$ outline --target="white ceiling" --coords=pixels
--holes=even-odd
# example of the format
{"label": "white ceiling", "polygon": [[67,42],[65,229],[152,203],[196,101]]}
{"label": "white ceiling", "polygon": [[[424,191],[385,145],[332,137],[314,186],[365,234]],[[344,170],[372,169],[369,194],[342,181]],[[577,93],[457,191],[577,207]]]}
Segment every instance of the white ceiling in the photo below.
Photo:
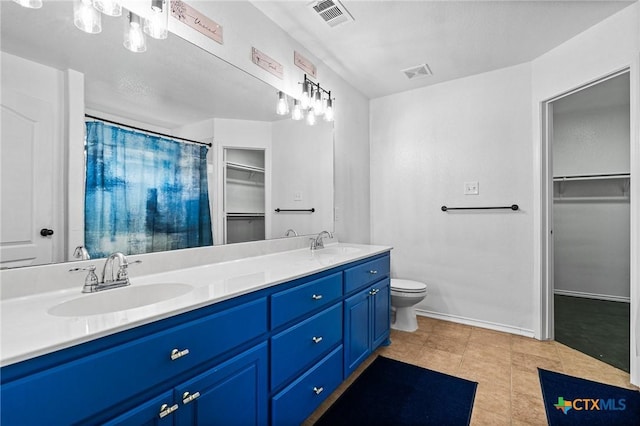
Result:
{"label": "white ceiling", "polygon": [[[285,1],[254,0],[253,4],[311,52],[369,98],[374,98],[522,63],[530,61],[629,5],[635,1],[564,1],[478,0],[456,1],[382,1],[342,0],[343,4],[356,20],[331,28],[309,6],[312,2],[303,0]],[[434,73],[430,76],[409,80],[401,70],[426,63]]]}

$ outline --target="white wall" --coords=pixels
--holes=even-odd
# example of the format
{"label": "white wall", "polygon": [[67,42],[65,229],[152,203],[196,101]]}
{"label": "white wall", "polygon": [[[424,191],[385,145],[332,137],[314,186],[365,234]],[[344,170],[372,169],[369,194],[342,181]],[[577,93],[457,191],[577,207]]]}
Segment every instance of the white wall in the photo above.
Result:
{"label": "white wall", "polygon": [[[217,2],[207,1],[189,1],[190,5],[223,26],[224,44],[220,45],[191,29],[170,19],[170,29],[219,57],[289,94],[298,96],[304,72],[293,64],[294,49],[303,54],[317,66],[318,81],[332,93],[336,100],[334,104],[335,114],[335,206],[338,216],[334,227],[341,241],[367,244],[370,240],[369,149],[369,100],[308,51],[248,1]],[[284,76],[281,80],[251,63],[251,46],[259,49],[284,66]]]}
{"label": "white wall", "polygon": [[333,206],[333,181],[334,177],[333,160],[333,124],[320,121],[314,126],[309,126],[303,121],[281,120],[272,123],[273,146],[272,165],[273,169],[272,192],[273,208],[290,209],[303,209],[316,208],[314,213],[275,213],[272,217],[272,237],[283,236],[288,229],[293,229],[300,235],[316,233],[322,230],[333,231],[333,209],[324,207]]}
{"label": "white wall", "polygon": [[[371,101],[371,153],[372,243],[394,245],[391,276],[424,281],[428,287],[428,295],[418,308],[434,315],[485,324],[495,328],[532,335],[534,323],[534,305],[531,299],[533,226],[531,189],[530,150],[531,124],[530,65],[525,64],[377,99]],[[520,211],[442,212],[440,206],[478,206],[511,205],[520,205]],[[479,195],[462,195],[465,181],[479,181]]]}

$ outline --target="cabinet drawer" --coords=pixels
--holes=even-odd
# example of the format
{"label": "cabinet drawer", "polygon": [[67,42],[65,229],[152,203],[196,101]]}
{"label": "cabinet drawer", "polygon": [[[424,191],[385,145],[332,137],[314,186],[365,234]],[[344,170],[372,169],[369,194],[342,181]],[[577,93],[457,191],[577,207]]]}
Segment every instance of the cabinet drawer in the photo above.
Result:
{"label": "cabinet drawer", "polygon": [[292,383],[272,398],[272,425],[295,425],[300,424],[342,383],[342,346],[339,346],[321,361]]}
{"label": "cabinet drawer", "polygon": [[376,281],[388,275],[390,270],[390,260],[389,256],[384,256],[384,257],[367,262],[349,269],[345,270],[345,280],[344,285],[346,294]]}
{"label": "cabinet drawer", "polygon": [[[262,334],[267,331],[267,306],[266,297],[244,304],[111,348],[5,384],[1,396],[3,424],[47,424],[45,417],[61,424],[71,424],[108,408],[130,397],[146,392],[165,381]],[[171,354],[175,348],[185,354],[172,361]],[[73,408],[69,410],[69,398],[73,399]]]}
{"label": "cabinet drawer", "polygon": [[274,294],[271,298],[271,327],[275,328],[289,321],[323,306],[328,306],[338,300],[342,295],[342,273],[338,272],[329,276],[321,278],[299,286]]}
{"label": "cabinet drawer", "polygon": [[314,360],[320,358],[331,347],[342,340],[342,304],[338,303],[332,307],[315,315],[300,323],[272,337],[271,342],[271,389],[274,389]]}

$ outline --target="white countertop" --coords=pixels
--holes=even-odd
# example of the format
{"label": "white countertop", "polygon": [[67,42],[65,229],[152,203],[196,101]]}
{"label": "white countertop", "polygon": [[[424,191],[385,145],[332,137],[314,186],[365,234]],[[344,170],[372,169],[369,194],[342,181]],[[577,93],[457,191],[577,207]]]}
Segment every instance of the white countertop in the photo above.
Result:
{"label": "white countertop", "polygon": [[[103,293],[81,294],[81,288],[64,289],[0,301],[1,331],[0,365],[5,366],[165,318],[319,272],[391,250],[391,247],[339,243],[328,245],[323,249],[312,252],[307,248],[177,270],[154,275],[136,276],[134,271],[130,275],[132,286],[141,286],[157,283],[183,283],[193,286],[193,290],[181,296],[164,301],[128,310],[96,315],[69,317],[55,316],[48,313],[50,308],[75,298],[88,298]],[[112,289],[105,292],[117,292],[122,289]]]}

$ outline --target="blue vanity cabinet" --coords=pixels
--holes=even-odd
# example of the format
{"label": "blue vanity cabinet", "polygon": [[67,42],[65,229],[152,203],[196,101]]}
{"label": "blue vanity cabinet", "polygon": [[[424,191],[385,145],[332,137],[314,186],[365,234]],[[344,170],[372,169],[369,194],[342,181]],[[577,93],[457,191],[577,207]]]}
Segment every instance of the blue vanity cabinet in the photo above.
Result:
{"label": "blue vanity cabinet", "polygon": [[389,256],[385,256],[345,270],[345,292],[356,290],[344,300],[344,377],[349,376],[377,347],[388,342],[390,331],[390,299]]}

